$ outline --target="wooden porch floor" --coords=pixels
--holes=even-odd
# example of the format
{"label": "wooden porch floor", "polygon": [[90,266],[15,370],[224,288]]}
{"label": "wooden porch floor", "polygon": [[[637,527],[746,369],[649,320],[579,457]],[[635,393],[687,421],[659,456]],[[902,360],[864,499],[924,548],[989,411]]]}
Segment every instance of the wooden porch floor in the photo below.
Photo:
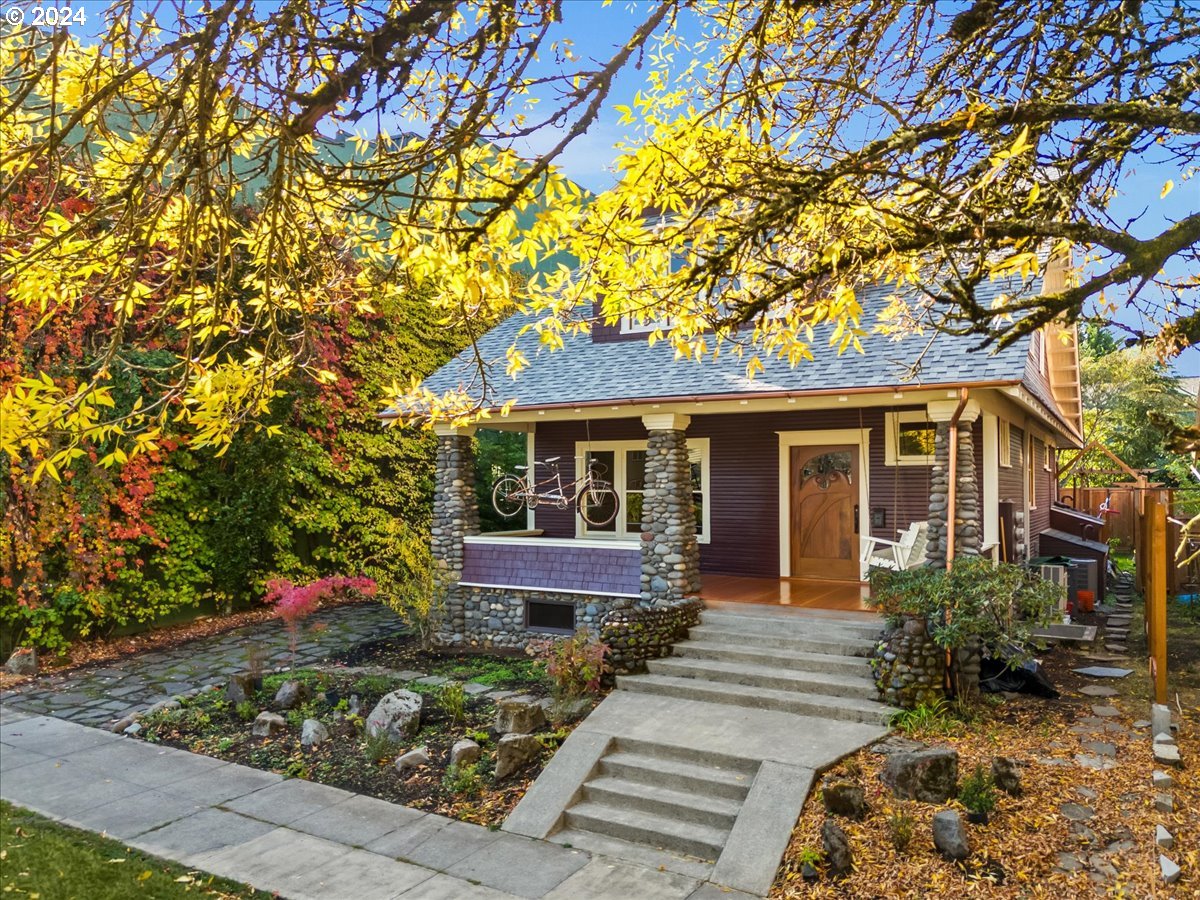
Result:
{"label": "wooden porch floor", "polygon": [[792,578],[788,579],[774,579],[710,574],[701,576],[700,596],[707,602],[717,604],[753,604],[800,609],[820,609],[859,612],[870,611],[864,600],[870,589],[865,583]]}

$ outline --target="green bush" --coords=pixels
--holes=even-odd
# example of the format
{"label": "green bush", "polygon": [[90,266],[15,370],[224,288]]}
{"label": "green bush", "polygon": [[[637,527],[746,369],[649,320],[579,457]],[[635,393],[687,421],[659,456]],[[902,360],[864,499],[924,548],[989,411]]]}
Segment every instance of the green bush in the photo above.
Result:
{"label": "green bush", "polygon": [[364,743],[364,756],[373,762],[381,764],[390,761],[396,757],[402,746],[392,740],[386,733],[380,733],[373,736],[367,736]]}
{"label": "green bush", "polygon": [[257,705],[253,702],[249,700],[243,700],[236,705],[235,712],[240,719],[248,722],[256,719],[259,711]]}
{"label": "green bush", "polygon": [[958,799],[969,812],[977,814],[983,814],[990,813],[996,806],[997,796],[993,780],[990,774],[986,772],[981,764],[976,764],[973,772],[962,780]]}
{"label": "green bush", "polygon": [[915,827],[915,821],[913,817],[902,811],[896,810],[888,817],[888,829],[893,845],[898,852],[902,853],[906,850],[912,839]]}
{"label": "green bush", "polygon": [[961,730],[962,723],[955,718],[952,706],[944,699],[939,698],[931,702],[918,704],[915,708],[900,710],[892,714],[889,720],[889,726],[909,734],[929,734],[948,735],[956,733]]}
{"label": "green bush", "polygon": [[463,684],[455,681],[450,681],[441,686],[438,693],[438,703],[450,718],[452,722],[457,724],[466,721],[466,711],[467,695]]}
{"label": "green bush", "polygon": [[483,785],[483,780],[476,763],[453,765],[448,767],[443,777],[442,785],[444,789],[454,794],[468,798],[477,797],[481,792]]}
{"label": "green bush", "polygon": [[956,558],[952,571],[925,566],[905,571],[873,569],[870,577],[871,595],[868,601],[894,624],[906,615],[924,619],[928,624],[930,635],[940,647],[955,650],[973,646],[976,641],[989,655],[1009,659],[1011,666],[1029,660],[1033,650],[1032,632],[1048,624],[1057,616],[1063,589],[1018,564],[996,563],[977,557]]}

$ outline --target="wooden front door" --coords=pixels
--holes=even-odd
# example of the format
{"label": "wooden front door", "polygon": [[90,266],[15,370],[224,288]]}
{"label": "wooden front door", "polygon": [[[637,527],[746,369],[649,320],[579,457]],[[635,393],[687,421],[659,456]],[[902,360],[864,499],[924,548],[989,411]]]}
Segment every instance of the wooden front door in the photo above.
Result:
{"label": "wooden front door", "polygon": [[859,485],[859,448],[855,445],[792,446],[790,462],[790,570],[792,577],[859,581],[860,577],[858,521]]}

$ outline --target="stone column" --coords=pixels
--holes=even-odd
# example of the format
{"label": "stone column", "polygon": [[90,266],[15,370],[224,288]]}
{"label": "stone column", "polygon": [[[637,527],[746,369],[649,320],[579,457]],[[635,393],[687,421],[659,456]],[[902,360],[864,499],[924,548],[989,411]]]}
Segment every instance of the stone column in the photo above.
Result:
{"label": "stone column", "polygon": [[661,606],[695,594],[699,589],[699,555],[692,501],[692,485],[685,430],[690,422],[690,417],[678,414],[655,414],[643,416],[643,422],[649,433],[647,449],[641,533],[642,568],[641,587],[642,606]]}
{"label": "stone column", "polygon": [[955,556],[978,555],[981,535],[981,519],[977,494],[979,474],[975,470],[972,424],[980,416],[980,408],[971,400],[965,405],[957,423],[956,507],[952,515],[948,508],[949,468],[949,423],[958,405],[955,400],[931,401],[927,407],[929,417],[936,425],[934,465],[931,470],[926,560],[933,565],[945,567],[949,522],[953,522],[955,538]]}
{"label": "stone column", "polygon": [[[479,513],[475,485],[473,442],[474,427],[460,428],[438,425],[434,427],[438,438],[436,465],[436,482],[431,525],[431,558],[438,576],[453,584],[461,578],[464,564],[464,536],[479,533]],[[461,634],[465,627],[464,602],[459,589],[451,587],[447,596],[447,627],[450,632]]]}

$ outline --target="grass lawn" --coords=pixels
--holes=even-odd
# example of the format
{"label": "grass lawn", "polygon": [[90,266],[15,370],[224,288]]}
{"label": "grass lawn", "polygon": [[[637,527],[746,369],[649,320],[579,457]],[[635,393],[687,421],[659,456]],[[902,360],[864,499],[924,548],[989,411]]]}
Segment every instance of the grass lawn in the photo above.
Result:
{"label": "grass lawn", "polygon": [[168,900],[172,898],[270,898],[267,893],[134,851],[116,841],[61,825],[0,800],[0,896],[33,900],[123,900],[132,896]]}

